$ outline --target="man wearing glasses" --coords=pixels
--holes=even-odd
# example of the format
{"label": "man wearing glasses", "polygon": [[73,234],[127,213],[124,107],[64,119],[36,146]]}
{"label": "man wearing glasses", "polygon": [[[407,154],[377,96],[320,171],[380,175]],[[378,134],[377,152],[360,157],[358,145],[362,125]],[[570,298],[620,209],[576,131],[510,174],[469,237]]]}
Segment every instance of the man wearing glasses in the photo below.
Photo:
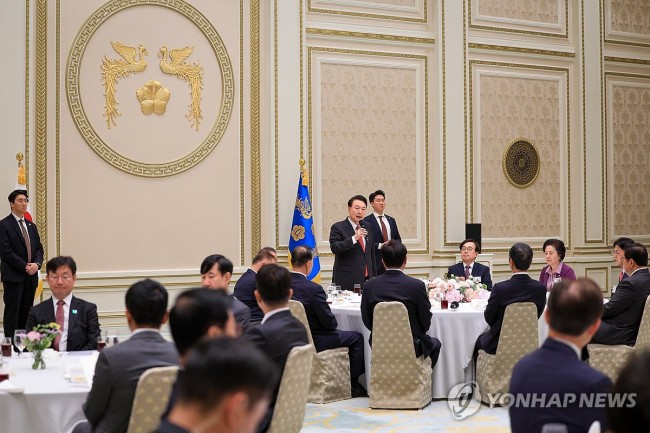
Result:
{"label": "man wearing glasses", "polygon": [[489,267],[481,264],[475,261],[478,255],[481,251],[480,246],[476,240],[472,239],[465,239],[460,245],[461,256],[462,262],[453,265],[448,268],[448,276],[455,275],[453,276],[467,278],[470,276],[481,278],[481,283],[487,285],[487,289],[491,291],[492,283]]}
{"label": "man wearing glasses", "polygon": [[52,297],[33,307],[29,313],[26,326],[28,331],[32,330],[34,326],[54,322],[61,326],[61,335],[56,338],[53,343],[53,348],[61,352],[70,351],[96,350],[100,330],[96,305],[73,296],[72,291],[76,282],[76,264],[71,256],[58,256],[49,260],[46,265],[46,278],[52,293]]}
{"label": "man wearing glasses", "polygon": [[43,260],[43,249],[36,225],[25,218],[28,204],[28,198],[26,190],[15,190],[8,195],[11,213],[0,221],[0,272],[4,290],[3,294],[4,308],[3,323],[5,335],[12,338],[16,329],[25,328],[28,313],[34,301],[35,292],[38,285],[38,272]]}

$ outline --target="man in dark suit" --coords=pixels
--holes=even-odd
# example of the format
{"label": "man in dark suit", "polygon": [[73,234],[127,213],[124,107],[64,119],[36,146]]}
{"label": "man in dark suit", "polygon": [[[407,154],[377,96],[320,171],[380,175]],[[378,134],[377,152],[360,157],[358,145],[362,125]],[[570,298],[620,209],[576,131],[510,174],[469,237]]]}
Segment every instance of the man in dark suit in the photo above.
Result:
{"label": "man in dark suit", "polygon": [[381,275],[385,270],[381,258],[381,249],[384,243],[392,239],[396,240],[401,242],[401,237],[398,230],[395,218],[385,214],[385,193],[381,190],[377,190],[369,195],[370,204],[374,212],[363,219],[372,227],[372,241],[375,252],[375,266],[377,275]]}
{"label": "man in dark suit", "polygon": [[447,272],[448,276],[454,275],[454,276],[467,278],[470,276],[481,278],[481,283],[487,285],[487,289],[491,290],[493,284],[492,283],[489,267],[475,261],[477,257],[481,252],[481,248],[478,242],[473,239],[465,239],[460,245],[461,257],[462,261],[449,267]]}
{"label": "man in dark suit", "polygon": [[201,283],[202,287],[221,291],[227,294],[232,300],[232,311],[235,317],[236,321],[242,332],[245,331],[249,324],[251,315],[250,309],[233,295],[228,293],[228,287],[233,271],[233,263],[223,255],[215,254],[205,258],[200,267],[201,279]]}
{"label": "man in dark suit", "polygon": [[7,196],[12,213],[0,221],[0,273],[4,289],[3,293],[4,309],[3,322],[4,332],[7,337],[13,337],[15,329],[25,328],[28,314],[34,302],[35,292],[38,285],[38,273],[43,261],[43,249],[36,225],[25,219],[28,203],[28,198],[26,190],[15,190]]}
{"label": "man in dark suit", "polygon": [[250,310],[250,318],[251,322],[257,322],[261,321],[263,317],[263,313],[258,305],[254,295],[255,287],[255,280],[257,273],[264,265],[277,263],[277,253],[275,249],[271,247],[264,247],[258,252],[254,258],[251,266],[237,281],[234,288],[233,294],[237,299],[245,304]]}
{"label": "man in dark suit", "polygon": [[[549,326],[549,336],[540,348],[521,359],[514,367],[510,384],[510,393],[514,395],[514,400],[531,401],[533,396],[538,399],[544,398],[545,403],[534,406],[514,403],[509,409],[512,433],[540,432],[546,423],[560,423],[566,425],[568,433],[586,432],[594,421],[600,421],[602,431],[607,430],[606,425],[605,406],[580,404],[581,395],[588,400],[598,394],[603,395],[611,391],[612,383],[609,378],[581,361],[580,351],[589,341],[598,328],[603,307],[601,290],[595,282],[585,277],[574,281],[565,280],[555,285],[550,293],[545,319]],[[559,398],[560,404],[548,404],[555,394]]]}
{"label": "man in dark suit", "polygon": [[[278,368],[281,377],[290,351],[294,347],[308,344],[308,337],[305,328],[300,321],[293,316],[289,310],[288,303],[292,295],[290,272],[285,268],[274,264],[270,264],[261,268],[256,277],[256,285],[255,296],[260,307],[264,313],[264,317],[260,325],[249,328],[245,336],[250,342],[268,355]],[[258,432],[266,432],[270,424],[278,391],[279,384],[274,391],[269,410],[258,428]]]}
{"label": "man in dark suit", "polygon": [[546,287],[538,281],[531,278],[527,272],[532,262],[533,252],[529,245],[522,243],[516,243],[509,250],[509,265],[513,273],[510,279],[494,285],[484,315],[485,320],[491,328],[477,338],[474,354],[476,358],[479,349],[483,349],[487,354],[495,354],[497,349],[501,329],[506,307],[511,304],[521,302],[533,302],[537,308],[537,317],[541,315],[546,303]]}
{"label": "man in dark suit", "polygon": [[349,216],[344,220],[336,223],[331,226],[329,241],[331,250],[335,256],[333,268],[333,282],[341,286],[343,290],[353,290],[355,284],[360,284],[362,288],[365,282],[376,275],[375,262],[375,250],[372,246],[373,232],[369,224],[362,220],[365,216],[367,202],[366,198],[357,194],[348,201],[348,210]]}
{"label": "man in dark suit", "polygon": [[74,433],[98,432],[113,433],[123,433],[127,431],[134,397],[139,378],[147,370],[155,367],[178,366],[179,358],[175,346],[163,338],[159,332],[161,325],[167,321],[167,313],[168,293],[160,283],[147,279],[132,285],[126,292],[125,299],[127,322],[132,333],[127,341],[101,351],[97,362],[92,386],[83,409],[88,421],[76,425]]}
{"label": "man in dark suit", "polygon": [[36,325],[55,322],[61,326],[62,334],[54,340],[54,349],[61,351],[72,351],[95,350],[100,331],[96,305],[73,296],[72,291],[76,282],[76,264],[73,258],[69,256],[58,256],[49,260],[46,265],[46,279],[52,292],[52,297],[35,306],[30,310],[27,321],[27,330],[31,330]]}
{"label": "man in dark suit", "polygon": [[407,309],[415,351],[417,357],[423,355],[431,358],[432,368],[436,365],[442,343],[437,339],[426,334],[430,327],[432,315],[431,306],[424,283],[417,279],[405,275],[403,271],[407,262],[407,249],[400,241],[390,240],[382,248],[382,259],[386,269],[385,273],[367,282],[363,292],[361,303],[361,312],[363,323],[372,332],[374,307],[380,302],[395,301],[401,302]]}
{"label": "man in dark suit", "polygon": [[202,341],[190,352],[184,373],[178,380],[178,398],[172,409],[168,418],[163,420],[153,433],[228,432],[253,432],[267,410],[272,390],[277,387],[278,379],[277,370],[273,364],[262,352],[241,339],[220,337]]}
{"label": "man in dark suit", "polygon": [[650,294],[650,274],[647,267],[648,263],[648,251],[640,242],[626,245],[622,262],[623,271],[629,276],[621,281],[618,285],[615,293],[611,296],[610,300],[604,307],[602,322],[591,343],[612,345],[623,344],[633,346],[636,341],[642,316],[645,306],[646,299]]}
{"label": "man in dark suit", "polygon": [[328,304],[323,288],[318,284],[307,279],[311,271],[313,262],[313,250],[306,246],[297,246],[291,253],[291,287],[293,291],[293,299],[300,301],[304,306],[316,351],[319,352],[340,347],[347,347],[349,351],[351,386],[352,397],[362,397],[367,396],[367,391],[357,380],[365,372],[363,337],[360,332],[337,330],[338,323]]}

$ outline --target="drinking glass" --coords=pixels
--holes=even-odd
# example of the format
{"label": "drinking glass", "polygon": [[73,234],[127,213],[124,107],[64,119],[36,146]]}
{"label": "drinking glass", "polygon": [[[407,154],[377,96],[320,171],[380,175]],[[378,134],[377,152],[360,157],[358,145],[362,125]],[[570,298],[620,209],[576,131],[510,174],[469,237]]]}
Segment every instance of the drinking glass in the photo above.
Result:
{"label": "drinking glass", "polygon": [[443,294],[440,292],[435,292],[434,295],[433,299],[434,301],[434,308],[439,309],[441,309],[441,302],[443,298]]}
{"label": "drinking glass", "polygon": [[118,332],[117,330],[111,330],[106,332],[106,347],[111,347],[119,343]]}
{"label": "drinking glass", "polygon": [[12,338],[10,337],[5,337],[3,334],[1,339],[0,337],[1,350],[3,358],[4,357],[11,357],[12,355]]}
{"label": "drinking glass", "polygon": [[100,335],[97,339],[97,350],[100,351],[104,348],[106,347],[106,339],[104,338]]}
{"label": "drinking glass", "polygon": [[14,342],[16,346],[19,350],[19,357],[22,356],[22,352],[23,352],[26,346],[27,335],[27,331],[24,329],[16,329],[14,335]]}
{"label": "drinking glass", "polygon": [[361,293],[361,284],[354,284],[354,290],[353,288],[354,293],[360,295]]}

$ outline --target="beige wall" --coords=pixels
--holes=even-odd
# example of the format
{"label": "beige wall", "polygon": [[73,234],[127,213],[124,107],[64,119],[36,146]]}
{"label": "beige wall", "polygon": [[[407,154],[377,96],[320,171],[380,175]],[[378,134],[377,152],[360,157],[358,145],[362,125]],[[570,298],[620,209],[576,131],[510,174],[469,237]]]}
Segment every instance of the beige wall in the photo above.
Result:
{"label": "beige wall", "polygon": [[[286,255],[300,158],[307,160],[324,282],[330,278],[332,259],[327,242],[330,224],[345,218],[347,198],[382,188],[387,192],[387,212],[395,217],[411,254],[408,272],[417,276],[440,275],[454,259],[466,222],[482,222],[484,252],[491,254],[497,280],[508,275],[506,249],[515,241],[528,242],[538,251],[546,237],[561,237],[570,248],[566,260],[581,275],[589,275],[607,289],[615,280],[608,246],[616,236],[627,235],[648,243],[648,182],[645,156],[650,68],[649,10],[643,1],[602,0],[597,7],[582,1],[452,0],[303,1],[251,0],[146,2],[127,8],[124,2],[89,1],[78,3],[32,0],[6,10],[2,36],[10,39],[18,61],[0,70],[3,85],[1,182],[8,191],[15,183],[15,153],[28,153],[30,190],[48,255],[71,254],[79,261],[79,295],[98,303],[104,325],[123,326],[123,292],[133,281],[146,276],[157,278],[175,292],[196,282],[198,264],[205,255],[219,251],[233,259],[238,277],[259,245],[273,245]],[[148,47],[147,68],[118,80],[116,93],[121,115],[109,129],[103,116],[106,103],[100,68],[103,58],[120,59],[109,41]],[[203,66],[202,121],[197,131],[185,117],[191,100],[189,84],[160,70],[158,51],[164,45],[170,48],[195,47],[187,62]],[[529,139],[540,153],[540,175],[528,189],[516,189],[504,178],[502,153],[517,136]],[[150,79],[160,81],[171,93],[164,115],[143,115],[135,91]],[[538,253],[531,272],[538,272],[544,262]],[[102,5],[114,9],[97,16]],[[93,13],[97,20],[83,27]]]}

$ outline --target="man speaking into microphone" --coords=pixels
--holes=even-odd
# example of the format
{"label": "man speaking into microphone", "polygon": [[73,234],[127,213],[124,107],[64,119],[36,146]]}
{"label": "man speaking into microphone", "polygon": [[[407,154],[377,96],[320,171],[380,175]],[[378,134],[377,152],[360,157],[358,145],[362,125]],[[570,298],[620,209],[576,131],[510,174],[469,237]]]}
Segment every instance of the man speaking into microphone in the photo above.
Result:
{"label": "man speaking into microphone", "polygon": [[333,284],[340,285],[343,290],[353,290],[355,284],[360,284],[362,288],[365,281],[377,275],[374,257],[375,251],[372,247],[372,242],[368,240],[373,238],[370,225],[363,221],[366,212],[367,200],[363,195],[356,195],[348,200],[348,217],[342,221],[332,224],[329,240],[331,250],[335,257],[333,269]]}

